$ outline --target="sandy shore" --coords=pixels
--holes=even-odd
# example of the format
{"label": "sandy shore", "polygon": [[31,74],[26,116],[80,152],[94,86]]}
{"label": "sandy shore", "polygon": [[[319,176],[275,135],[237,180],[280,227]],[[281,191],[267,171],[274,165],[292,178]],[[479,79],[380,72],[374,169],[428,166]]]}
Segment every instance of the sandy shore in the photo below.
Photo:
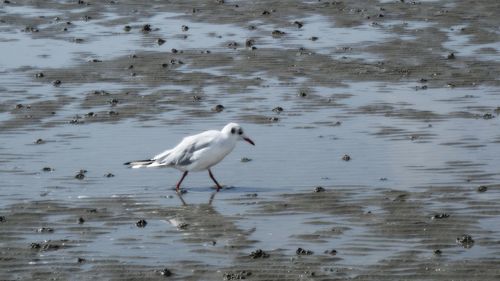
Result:
{"label": "sandy shore", "polygon": [[[500,175],[498,155],[500,140],[500,36],[497,1],[258,1],[54,1],[7,1],[0,3],[0,280],[459,280],[498,280],[500,255]],[[129,170],[122,162],[147,157],[171,146],[186,135],[212,128],[220,128],[231,120],[242,123],[257,147],[241,145],[213,171],[227,187],[216,195],[212,205],[206,203],[214,190],[206,173],[190,175],[184,184],[187,192],[181,199],[172,189],[180,174],[172,170]]]}

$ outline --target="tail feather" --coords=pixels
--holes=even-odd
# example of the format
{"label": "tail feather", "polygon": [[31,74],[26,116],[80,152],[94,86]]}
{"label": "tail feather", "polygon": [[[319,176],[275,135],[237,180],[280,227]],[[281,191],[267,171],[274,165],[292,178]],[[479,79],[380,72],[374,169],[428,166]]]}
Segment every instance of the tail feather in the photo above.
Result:
{"label": "tail feather", "polygon": [[126,165],[132,168],[138,168],[145,167],[153,163],[154,161],[155,160],[148,159],[146,160],[140,160],[132,161],[124,163],[124,165]]}

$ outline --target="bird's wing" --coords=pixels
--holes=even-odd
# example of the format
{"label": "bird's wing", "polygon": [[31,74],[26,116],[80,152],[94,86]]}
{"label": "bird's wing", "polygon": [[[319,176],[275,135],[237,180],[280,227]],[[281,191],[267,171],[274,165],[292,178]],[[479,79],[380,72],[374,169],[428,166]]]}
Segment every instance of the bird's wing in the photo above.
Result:
{"label": "bird's wing", "polygon": [[166,150],[161,153],[154,156],[151,160],[153,160],[157,161],[162,159],[166,157],[170,154],[173,149],[169,149],[167,150]]}
{"label": "bird's wing", "polygon": [[185,166],[189,165],[194,162],[193,156],[195,153],[207,148],[212,144],[214,140],[220,133],[219,131],[207,131],[200,134],[186,137],[174,148],[170,150],[158,155],[159,156],[164,155],[156,159],[155,159],[160,165],[177,166]]}

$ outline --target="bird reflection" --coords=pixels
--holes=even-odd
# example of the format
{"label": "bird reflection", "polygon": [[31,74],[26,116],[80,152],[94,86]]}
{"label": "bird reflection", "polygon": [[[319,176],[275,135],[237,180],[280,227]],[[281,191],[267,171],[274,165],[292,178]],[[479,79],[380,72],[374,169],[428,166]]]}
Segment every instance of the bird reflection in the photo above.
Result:
{"label": "bird reflection", "polygon": [[[182,192],[176,192],[176,193],[181,201],[181,202],[183,206],[187,206],[188,205],[184,199],[182,195]],[[216,192],[213,192],[210,197],[208,203],[208,205],[212,205],[212,203],[216,194],[217,194],[217,190]]]}
{"label": "bird reflection", "polygon": [[217,191],[211,194],[209,203],[197,204],[188,204],[182,194],[177,194],[183,205],[178,207],[174,214],[169,216],[168,222],[177,228],[177,230],[182,232],[181,240],[185,243],[203,244],[207,246],[215,246],[198,250],[203,251],[214,251],[220,253],[225,253],[231,249],[248,247],[253,242],[247,238],[256,229],[245,230],[238,228],[235,223],[235,218],[230,216],[224,215],[217,211],[212,203]]}

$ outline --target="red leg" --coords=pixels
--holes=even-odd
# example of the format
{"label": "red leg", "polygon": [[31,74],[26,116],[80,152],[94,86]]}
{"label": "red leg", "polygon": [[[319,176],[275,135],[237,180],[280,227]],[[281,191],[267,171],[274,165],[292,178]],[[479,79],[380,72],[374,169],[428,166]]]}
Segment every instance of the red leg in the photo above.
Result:
{"label": "red leg", "polygon": [[217,192],[222,188],[213,175],[210,169],[208,169],[209,174],[211,178],[215,183],[217,187]]}
{"label": "red leg", "polygon": [[180,190],[180,186],[185,177],[187,176],[188,172],[189,171],[185,171],[182,176],[178,183],[177,182],[176,188],[176,192],[179,192]]}

